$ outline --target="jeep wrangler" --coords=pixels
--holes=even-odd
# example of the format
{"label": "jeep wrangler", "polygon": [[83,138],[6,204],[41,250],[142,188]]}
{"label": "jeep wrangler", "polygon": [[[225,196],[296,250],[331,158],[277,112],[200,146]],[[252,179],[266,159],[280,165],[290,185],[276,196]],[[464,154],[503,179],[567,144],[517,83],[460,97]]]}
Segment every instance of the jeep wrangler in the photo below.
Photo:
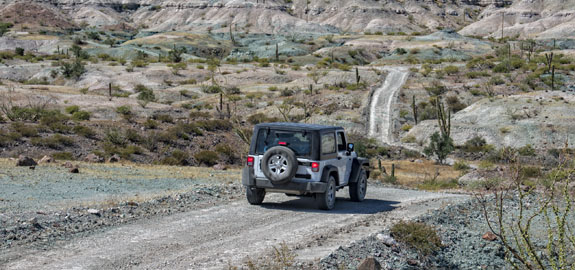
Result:
{"label": "jeep wrangler", "polygon": [[318,207],[324,210],[330,210],[334,208],[336,200],[336,191],[349,185],[349,195],[352,201],[361,202],[365,198],[369,173],[369,161],[356,155],[353,144],[349,143],[343,128],[339,127],[310,124],[290,123],[264,123],[255,126],[248,155],[242,173],[242,183],[246,188],[246,194],[248,202],[255,205],[261,204],[266,194],[273,192],[299,196],[313,196]]}

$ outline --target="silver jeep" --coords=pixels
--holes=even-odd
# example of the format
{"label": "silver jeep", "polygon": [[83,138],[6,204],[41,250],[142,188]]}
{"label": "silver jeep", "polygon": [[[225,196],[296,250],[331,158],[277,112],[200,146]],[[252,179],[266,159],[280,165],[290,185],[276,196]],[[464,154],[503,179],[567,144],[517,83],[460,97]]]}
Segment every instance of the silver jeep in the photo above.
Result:
{"label": "silver jeep", "polygon": [[343,128],[331,126],[293,123],[264,123],[255,126],[248,156],[242,174],[242,183],[246,188],[246,194],[248,202],[255,205],[262,203],[266,193],[271,192],[284,193],[288,195],[313,196],[319,209],[328,210],[334,209],[336,198],[336,191],[349,185],[349,194],[352,201],[362,202],[365,197],[369,172],[369,161],[356,155],[353,144],[349,143]]}

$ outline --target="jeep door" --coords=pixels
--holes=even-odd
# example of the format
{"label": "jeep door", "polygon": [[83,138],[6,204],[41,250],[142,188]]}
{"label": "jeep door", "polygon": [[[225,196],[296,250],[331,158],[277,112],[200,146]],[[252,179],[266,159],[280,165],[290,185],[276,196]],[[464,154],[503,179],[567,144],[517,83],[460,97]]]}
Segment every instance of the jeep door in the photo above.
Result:
{"label": "jeep door", "polygon": [[347,140],[344,131],[337,131],[336,134],[337,143],[338,157],[339,166],[338,166],[340,174],[340,185],[348,185],[349,179],[351,172],[352,160],[352,156],[348,155],[347,148]]}

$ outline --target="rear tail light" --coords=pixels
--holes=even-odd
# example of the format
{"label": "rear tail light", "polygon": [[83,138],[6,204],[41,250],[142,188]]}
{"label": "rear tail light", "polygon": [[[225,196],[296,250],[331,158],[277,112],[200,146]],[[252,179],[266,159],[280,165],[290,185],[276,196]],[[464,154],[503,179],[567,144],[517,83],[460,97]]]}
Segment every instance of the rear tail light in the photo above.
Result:
{"label": "rear tail light", "polygon": [[254,157],[250,156],[248,156],[247,159],[247,166],[252,167],[254,166]]}
{"label": "rear tail light", "polygon": [[319,163],[315,162],[312,162],[311,165],[312,172],[319,172]]}

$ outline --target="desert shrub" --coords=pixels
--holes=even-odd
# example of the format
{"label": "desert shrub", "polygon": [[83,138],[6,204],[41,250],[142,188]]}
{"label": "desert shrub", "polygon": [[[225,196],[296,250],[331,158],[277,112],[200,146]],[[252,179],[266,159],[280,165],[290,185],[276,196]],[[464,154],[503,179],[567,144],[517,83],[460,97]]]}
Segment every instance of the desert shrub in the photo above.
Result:
{"label": "desert shrub", "polygon": [[77,121],[86,121],[90,119],[91,115],[89,112],[85,111],[77,111],[72,114],[72,119],[76,120]]}
{"label": "desert shrub", "polygon": [[65,108],[66,113],[70,114],[74,114],[76,112],[80,111],[80,107],[76,105],[72,105],[74,106],[69,106]]}
{"label": "desert shrub", "polygon": [[368,138],[360,134],[354,133],[349,133],[349,141],[353,143],[354,143],[355,152],[356,152],[358,156],[369,158],[373,158],[377,155],[377,151],[374,149],[378,149],[378,145],[376,140],[372,138]]}
{"label": "desert shrub", "polygon": [[159,121],[163,123],[174,123],[174,120],[172,116],[168,114],[156,114],[152,116],[152,119],[155,120]]}
{"label": "desert shrub", "polygon": [[446,91],[447,93],[447,87],[446,87],[440,82],[436,80],[434,81],[433,81],[431,85],[425,88],[429,95],[434,96],[438,96],[444,94]]}
{"label": "desert shrub", "polygon": [[150,129],[156,129],[158,127],[159,123],[156,121],[152,119],[148,119],[143,123],[145,124],[143,124],[145,128]]}
{"label": "desert shrub", "polygon": [[491,155],[487,158],[492,162],[496,162],[507,163],[514,162],[517,156],[517,150],[511,147],[503,147],[497,151],[493,151]]}
{"label": "desert shrub", "polygon": [[489,73],[485,71],[472,71],[467,73],[464,75],[468,78],[473,79],[481,77],[488,77],[489,75]]}
{"label": "desert shrub", "polygon": [[401,142],[406,143],[415,143],[416,141],[416,137],[412,135],[408,135],[404,137],[401,140]]}
{"label": "desert shrub", "polygon": [[231,130],[232,126],[231,122],[227,120],[221,120],[218,119],[214,120],[205,120],[197,121],[196,124],[199,127],[207,131],[211,131],[226,130],[226,131]]}
{"label": "desert shrub", "polygon": [[539,167],[533,166],[523,166],[520,168],[520,172],[523,177],[530,178],[538,177],[542,175],[541,170]]}
{"label": "desert shrub", "polygon": [[90,127],[79,125],[75,126],[74,126],[72,130],[77,135],[92,139],[96,137],[96,132],[91,129]]}
{"label": "desert shrub", "polygon": [[51,154],[52,157],[57,160],[74,160],[73,154],[69,152],[56,152]]}
{"label": "desert shrub", "polygon": [[141,136],[139,132],[134,129],[126,129],[124,135],[126,140],[127,140],[134,143],[139,143],[143,141],[143,137]]}
{"label": "desert shrub", "polygon": [[198,136],[204,135],[203,134],[203,133],[198,127],[198,126],[192,123],[188,124],[183,123],[179,123],[174,127],[170,128],[167,132],[171,133],[173,136],[186,140],[190,139],[189,135]]}
{"label": "desert shrub", "polygon": [[216,85],[203,85],[202,84],[201,89],[204,93],[211,94],[213,94],[220,93],[222,90],[220,86]]}
{"label": "desert shrub", "polygon": [[266,114],[262,113],[255,113],[257,114],[250,115],[247,119],[248,122],[255,125],[255,124],[271,122],[276,122],[280,121],[280,119],[276,117],[268,117]]}
{"label": "desert shrub", "polygon": [[401,222],[394,224],[391,229],[391,236],[398,241],[415,250],[420,254],[427,256],[433,254],[441,248],[442,244],[436,230],[431,226],[424,223],[412,221],[401,221]]}
{"label": "desert shrub", "polygon": [[282,90],[281,89],[280,95],[283,97],[293,96],[295,94],[293,90],[286,88]]}
{"label": "desert shrub", "polygon": [[493,76],[489,81],[490,84],[495,85],[501,85],[505,83],[504,79],[500,76]]}
{"label": "desert shrub", "polygon": [[86,71],[85,67],[83,63],[80,59],[76,59],[75,61],[71,62],[63,62],[60,68],[61,70],[62,75],[66,78],[72,78],[77,79],[81,77]]}
{"label": "desert shrub", "polygon": [[206,112],[193,111],[189,113],[189,118],[193,120],[200,119],[207,119],[211,118],[211,117],[210,113]]}
{"label": "desert shrub", "polygon": [[227,144],[221,143],[217,145],[216,144],[215,151],[226,159],[227,159],[228,162],[232,162],[235,157],[235,152],[233,147]]}
{"label": "desert shrub", "polygon": [[69,147],[74,145],[74,141],[72,138],[64,136],[59,134],[56,134],[49,137],[43,138],[39,137],[33,138],[31,140],[31,145],[46,147],[54,149],[61,149],[65,147]]}
{"label": "desert shrub", "polygon": [[401,128],[401,130],[406,132],[410,130],[412,127],[412,125],[408,124],[404,124]]}
{"label": "desert shrub", "polygon": [[127,144],[127,140],[123,133],[118,129],[108,129],[105,133],[104,137],[104,141],[107,142],[111,143],[112,145],[117,146],[123,147]]}
{"label": "desert shrub", "polygon": [[61,133],[68,133],[71,129],[67,124],[68,119],[69,121],[69,117],[61,113],[61,112],[57,110],[53,110],[51,111],[47,111],[43,113],[40,119],[40,124],[41,124],[47,127],[54,132]]}
{"label": "desert shrub", "polygon": [[457,96],[449,96],[446,98],[446,102],[450,110],[455,113],[466,108],[467,106],[467,105],[461,102]]}
{"label": "desert shrub", "polygon": [[448,66],[447,66],[443,69],[446,74],[451,75],[457,74],[459,72],[459,68],[456,66],[450,65]]}
{"label": "desert shrub", "polygon": [[123,118],[129,121],[132,119],[133,115],[133,114],[132,110],[130,106],[124,105],[125,106],[120,106],[116,108],[116,113],[120,114]]}
{"label": "desert shrub", "polygon": [[194,157],[198,163],[203,164],[209,166],[211,166],[216,165],[219,159],[218,155],[216,152],[207,150],[203,150],[195,154]]}
{"label": "desert shrub", "polygon": [[462,161],[458,161],[454,163],[453,168],[456,170],[462,171],[467,170],[470,168],[468,164],[466,162]]}
{"label": "desert shrub", "polygon": [[401,55],[407,54],[407,50],[403,48],[396,48],[395,51],[396,54]]}
{"label": "desert shrub", "polygon": [[489,148],[486,142],[483,138],[479,136],[476,136],[466,141],[464,145],[462,147],[463,150],[467,152],[488,152]]}
{"label": "desert shrub", "polygon": [[140,91],[137,97],[137,99],[145,102],[152,102],[156,101],[156,98],[154,93],[153,90],[147,88],[141,91]]}
{"label": "desert shrub", "polygon": [[454,149],[453,141],[448,134],[440,134],[438,131],[431,135],[430,141],[428,146],[424,148],[424,153],[429,156],[435,155],[439,163],[442,164],[446,158]]}
{"label": "desert shrub", "polygon": [[535,156],[536,154],[536,152],[534,148],[529,144],[528,144],[524,146],[519,148],[518,151],[519,154],[523,156]]}
{"label": "desert shrub", "polygon": [[183,151],[179,150],[174,150],[171,154],[170,156],[164,158],[159,162],[163,165],[176,166],[184,166],[189,165],[188,158],[189,160],[189,154]]}
{"label": "desert shrub", "polygon": [[511,70],[509,70],[509,66],[507,62],[505,61],[498,64],[493,68],[493,72],[500,73],[507,73]]}
{"label": "desert shrub", "polygon": [[19,134],[23,137],[37,137],[38,135],[38,128],[34,126],[28,125],[19,122],[15,122],[11,124],[11,129]]}

